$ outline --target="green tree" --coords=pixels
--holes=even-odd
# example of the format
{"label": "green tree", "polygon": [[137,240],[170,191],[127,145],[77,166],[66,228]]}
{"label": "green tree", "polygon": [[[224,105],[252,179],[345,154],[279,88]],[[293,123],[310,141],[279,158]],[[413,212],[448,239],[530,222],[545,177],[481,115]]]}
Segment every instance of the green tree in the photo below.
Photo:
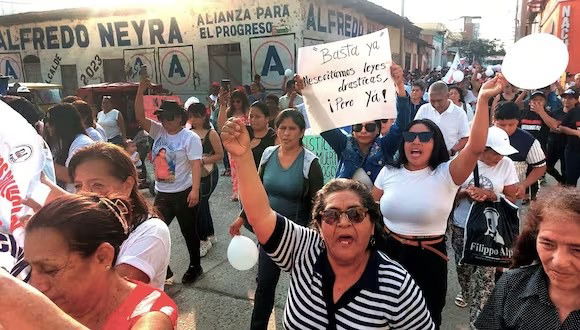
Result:
{"label": "green tree", "polygon": [[505,55],[504,45],[500,40],[496,39],[491,40],[487,39],[476,39],[474,40],[457,40],[451,43],[451,47],[457,47],[462,57],[466,57],[470,60],[474,58],[481,63],[485,60],[486,57],[492,56]]}

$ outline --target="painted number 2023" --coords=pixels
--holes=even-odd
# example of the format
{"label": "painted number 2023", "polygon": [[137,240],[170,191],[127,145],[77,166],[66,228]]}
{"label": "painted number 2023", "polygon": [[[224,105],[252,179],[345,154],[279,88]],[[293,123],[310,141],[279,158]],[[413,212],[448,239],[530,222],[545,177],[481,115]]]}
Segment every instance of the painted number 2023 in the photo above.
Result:
{"label": "painted number 2023", "polygon": [[92,78],[100,68],[103,62],[99,55],[95,55],[94,59],[92,60],[85,70],[85,73],[81,74],[81,79],[83,84],[87,86],[89,78]]}

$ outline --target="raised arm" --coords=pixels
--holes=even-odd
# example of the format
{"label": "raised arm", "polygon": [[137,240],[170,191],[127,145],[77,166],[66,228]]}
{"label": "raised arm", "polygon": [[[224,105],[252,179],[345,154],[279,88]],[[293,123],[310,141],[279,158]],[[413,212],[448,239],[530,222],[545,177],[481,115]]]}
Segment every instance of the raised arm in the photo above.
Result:
{"label": "raised arm", "polygon": [[221,134],[223,145],[236,162],[237,166],[238,175],[239,195],[249,223],[253,228],[258,240],[262,244],[266,244],[274,231],[276,222],[276,213],[271,209],[266,192],[257,172],[250,146],[250,140],[248,132],[243,122],[239,119],[232,118],[224,125]]}
{"label": "raised arm", "polygon": [[145,92],[151,85],[150,80],[146,79],[141,81],[139,85],[135,99],[135,104],[134,108],[136,120],[143,129],[149,133],[151,129],[151,119],[146,118],[145,114],[143,96]]}
{"label": "raised arm", "polygon": [[13,277],[3,270],[0,270],[0,292],[5,298],[0,301],[0,329],[88,329],[68,315],[58,307],[44,295],[39,291],[31,286]]}
{"label": "raised arm", "polygon": [[402,129],[406,128],[413,119],[411,118],[412,110],[410,99],[404,87],[404,77],[402,68],[396,64],[392,64],[390,68],[397,95],[396,107],[397,115],[395,122],[387,134],[381,138],[379,142],[383,151],[383,157],[386,159],[391,159],[397,150],[402,137]]}
{"label": "raised arm", "polygon": [[456,158],[451,161],[450,166],[450,172],[455,184],[460,185],[467,179],[472,172],[480,155],[485,149],[489,125],[489,100],[502,92],[504,86],[507,82],[500,73],[496,76],[482,85],[478,97],[477,108],[473,122],[470,135],[467,143],[465,147]]}
{"label": "raised arm", "polygon": [[219,132],[225,124],[228,118],[227,117],[227,110],[230,98],[230,92],[222,88],[220,91],[218,98],[219,103],[218,107],[219,109],[217,122],[218,126],[216,128]]}

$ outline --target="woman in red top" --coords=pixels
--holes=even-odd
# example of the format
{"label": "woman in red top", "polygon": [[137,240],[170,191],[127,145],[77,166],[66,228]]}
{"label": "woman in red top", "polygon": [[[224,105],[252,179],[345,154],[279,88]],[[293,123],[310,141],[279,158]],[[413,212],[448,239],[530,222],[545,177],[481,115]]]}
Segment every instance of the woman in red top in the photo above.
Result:
{"label": "woman in red top", "polygon": [[121,243],[127,238],[128,225],[126,220],[130,215],[130,211],[121,200],[89,196],[66,195],[51,202],[38,211],[26,225],[25,259],[32,266],[30,283],[33,287],[4,275],[0,275],[0,293],[5,297],[0,304],[0,328],[13,329],[101,329],[112,330],[141,329],[175,329],[178,312],[175,304],[165,293],[146,284],[125,279],[117,274],[114,267]]}

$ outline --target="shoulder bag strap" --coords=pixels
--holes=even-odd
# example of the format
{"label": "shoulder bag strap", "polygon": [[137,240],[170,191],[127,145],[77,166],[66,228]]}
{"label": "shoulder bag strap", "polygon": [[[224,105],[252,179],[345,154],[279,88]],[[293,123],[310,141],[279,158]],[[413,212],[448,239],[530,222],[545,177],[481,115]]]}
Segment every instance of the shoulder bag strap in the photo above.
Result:
{"label": "shoulder bag strap", "polygon": [[480,187],[479,174],[477,161],[473,172],[474,176],[474,183],[475,187]]}

